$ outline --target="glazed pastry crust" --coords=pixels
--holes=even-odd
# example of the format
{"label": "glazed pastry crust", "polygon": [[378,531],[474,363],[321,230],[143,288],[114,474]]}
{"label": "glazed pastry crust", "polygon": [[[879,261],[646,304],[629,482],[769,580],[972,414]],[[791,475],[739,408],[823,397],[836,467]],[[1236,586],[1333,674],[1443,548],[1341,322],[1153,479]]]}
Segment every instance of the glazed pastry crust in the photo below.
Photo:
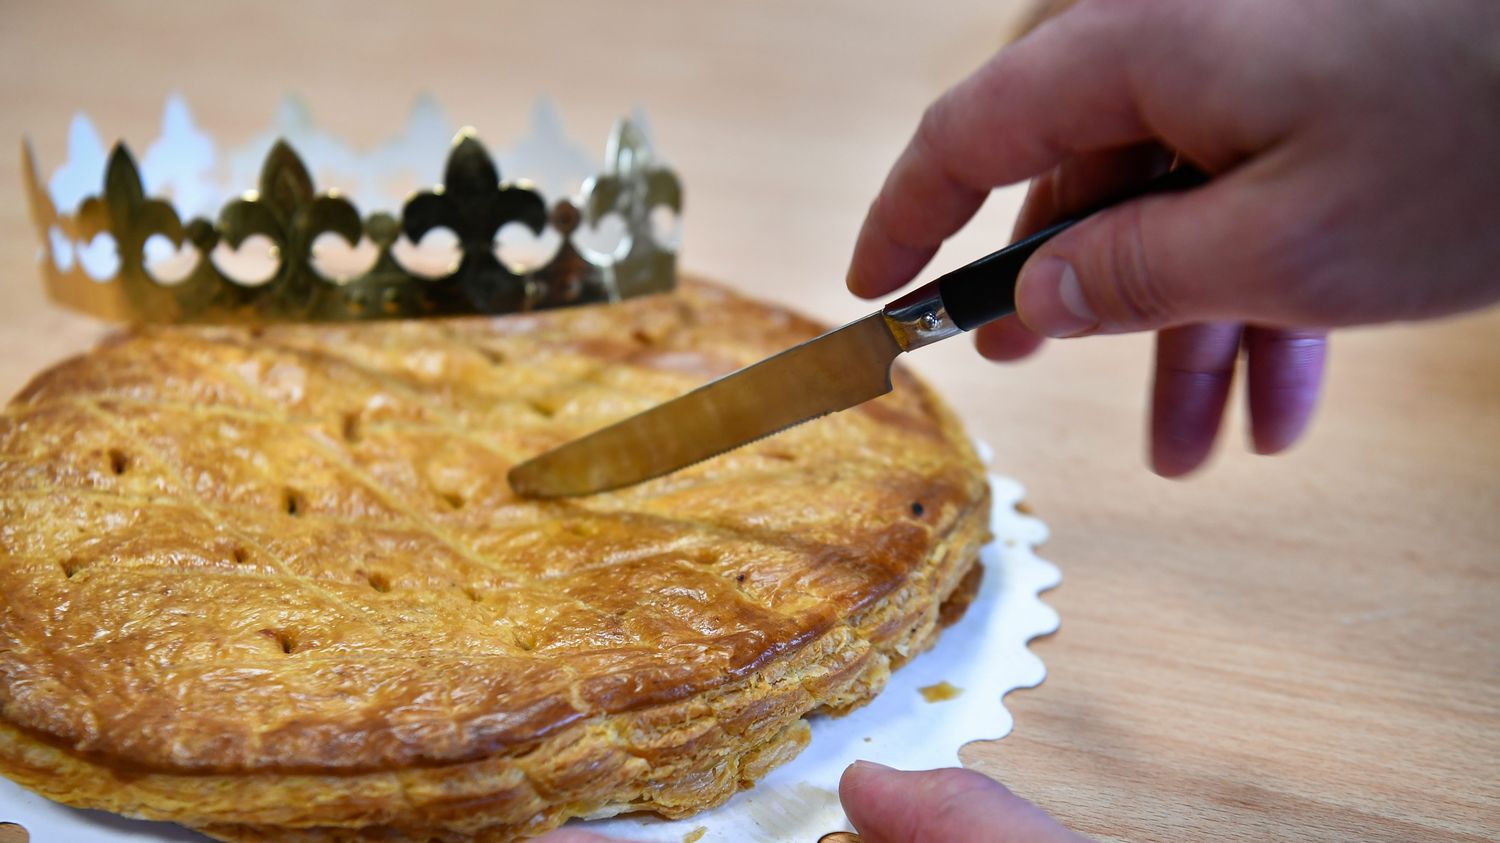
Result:
{"label": "glazed pastry crust", "polygon": [[819,325],[691,279],[674,294],[537,315],[336,327],[142,329],[40,374],[0,416],[0,773],[60,802],[187,824],[223,840],[346,841],[506,840],[538,834],[569,818],[644,809],[679,817],[722,802],[806,745],[810,713],[848,711],[878,693],[891,669],[928,645],[977,585],[977,551],[987,537],[988,494],[981,469],[957,422],[925,386],[898,367],[893,394],[636,487],[583,499],[547,503],[516,499],[504,481],[509,465],[816,334]]}

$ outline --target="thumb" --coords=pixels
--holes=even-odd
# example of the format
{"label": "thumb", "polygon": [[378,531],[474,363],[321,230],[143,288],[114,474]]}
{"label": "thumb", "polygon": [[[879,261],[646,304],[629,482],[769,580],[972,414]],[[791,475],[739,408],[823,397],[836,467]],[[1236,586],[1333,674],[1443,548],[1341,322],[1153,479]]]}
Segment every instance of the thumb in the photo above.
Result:
{"label": "thumb", "polygon": [[1033,332],[1053,337],[1150,330],[1209,320],[1250,321],[1268,304],[1262,280],[1279,274],[1267,270],[1256,246],[1243,234],[1250,211],[1243,191],[1230,175],[1190,191],[1142,197],[1092,215],[1044,244],[1024,267],[1015,293],[1019,317]]}
{"label": "thumb", "polygon": [[1005,787],[979,773],[957,768],[918,772],[903,772],[868,762],[858,762],[846,770],[840,782],[840,796],[843,807],[865,843],[1084,843],[1088,841],[1062,827],[1037,807],[1009,792]]}

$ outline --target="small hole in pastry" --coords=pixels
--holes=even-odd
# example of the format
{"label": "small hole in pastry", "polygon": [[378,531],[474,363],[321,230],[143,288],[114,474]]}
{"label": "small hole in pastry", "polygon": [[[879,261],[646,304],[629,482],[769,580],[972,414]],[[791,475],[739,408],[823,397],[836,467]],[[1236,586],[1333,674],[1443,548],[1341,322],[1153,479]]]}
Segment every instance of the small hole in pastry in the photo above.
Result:
{"label": "small hole in pastry", "polygon": [[70,557],[59,564],[66,578],[72,579],[84,566],[82,562],[77,557]]}
{"label": "small hole in pastry", "polygon": [[355,443],[359,441],[360,437],[360,413],[356,411],[347,413],[343,416],[341,430],[342,435],[345,441],[351,443]]}
{"label": "small hole in pastry", "polygon": [[241,546],[235,546],[231,552],[231,557],[234,563],[238,565],[242,565],[248,562],[249,555],[247,550]]}
{"label": "small hole in pastry", "polygon": [[742,572],[736,575],[736,582],[741,583],[746,582],[746,574]]}
{"label": "small hole in pastry", "polygon": [[913,502],[911,505],[911,512],[914,517],[922,517],[925,512],[924,506],[919,502]]}
{"label": "small hole in pastry", "polygon": [[463,496],[455,492],[441,492],[440,496],[451,510],[459,510],[464,506],[465,502]]}
{"label": "small hole in pastry", "polygon": [[527,402],[533,411],[546,418],[552,418],[555,414],[555,409],[541,401],[533,399]]}
{"label": "small hole in pastry", "polygon": [[793,454],[783,451],[772,450],[764,452],[764,456],[769,459],[774,460],[788,462],[795,462],[797,458]]}
{"label": "small hole in pastry", "polygon": [[643,329],[637,328],[631,332],[631,336],[634,341],[640,345],[649,347],[655,344],[655,339]]}
{"label": "small hole in pastry", "polygon": [[390,591],[391,586],[388,577],[382,573],[377,572],[367,575],[367,580],[372,588],[379,593],[386,593]]}
{"label": "small hole in pastry", "polygon": [[271,638],[284,654],[291,654],[296,650],[298,642],[295,632],[284,630],[278,630],[266,629],[261,632]]}
{"label": "small hole in pastry", "polygon": [[506,361],[505,355],[500,351],[495,349],[483,347],[477,347],[476,349],[487,361],[493,365],[503,365]]}
{"label": "small hole in pastry", "polygon": [[305,510],[305,504],[300,494],[294,489],[288,488],[283,491],[283,503],[285,512],[289,515],[295,517],[300,515]]}
{"label": "small hole in pastry", "polygon": [[462,588],[462,590],[465,596],[472,602],[476,603],[481,602],[482,598],[481,594],[475,589],[472,587],[466,586]]}
{"label": "small hole in pastry", "polygon": [[128,467],[128,457],[124,452],[118,449],[110,449],[108,454],[111,470],[115,475],[123,475],[126,471]]}
{"label": "small hole in pastry", "polygon": [[530,651],[534,650],[536,646],[536,642],[533,636],[528,633],[518,632],[514,632],[513,637],[516,645],[523,651]]}

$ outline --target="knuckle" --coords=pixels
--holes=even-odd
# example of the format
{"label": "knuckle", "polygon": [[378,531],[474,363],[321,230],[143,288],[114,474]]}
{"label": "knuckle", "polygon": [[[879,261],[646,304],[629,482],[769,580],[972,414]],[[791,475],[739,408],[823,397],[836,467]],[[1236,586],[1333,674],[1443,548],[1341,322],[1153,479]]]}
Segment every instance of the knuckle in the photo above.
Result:
{"label": "knuckle", "polygon": [[963,150],[956,147],[953,138],[953,128],[949,116],[951,109],[948,96],[944,96],[929,105],[920,120],[912,142],[913,152],[935,179],[934,187],[964,193],[972,190],[969,180],[960,176],[958,169],[967,158]]}
{"label": "knuckle", "polygon": [[867,219],[874,227],[876,232],[888,246],[904,250],[915,250],[927,248],[933,235],[927,230],[930,226],[930,217],[926,214],[922,203],[898,200],[888,193],[881,193],[874,201]]}
{"label": "knuckle", "polygon": [[981,163],[988,158],[988,142],[976,133],[976,122],[962,101],[973,96],[966,90],[975,80],[966,80],[928,105],[919,121],[911,143],[911,152],[921,163],[933,181],[932,187],[959,195],[972,195],[987,192],[992,185],[987,182]]}
{"label": "knuckle", "polygon": [[913,817],[913,826],[907,839],[917,843],[953,843],[953,822],[972,809],[975,801],[982,793],[998,786],[994,781],[976,772],[959,768],[947,768],[929,772],[922,783],[921,811]]}
{"label": "knuckle", "polygon": [[1142,202],[1132,202],[1120,207],[1113,216],[1106,232],[1099,271],[1112,282],[1092,287],[1103,292],[1094,304],[1102,320],[1122,326],[1157,326],[1169,324],[1178,311],[1165,279],[1159,272],[1151,254],[1151,239],[1146,229],[1147,221]]}
{"label": "knuckle", "polygon": [[913,139],[913,146],[918,153],[935,162],[944,160],[943,152],[948,124],[949,96],[945,95],[935,100],[925,108],[919,120]]}
{"label": "knuckle", "polygon": [[1244,276],[1248,294],[1261,301],[1274,321],[1289,323],[1338,324],[1342,313],[1359,306],[1358,298],[1346,295],[1344,263],[1340,254],[1343,248],[1340,220],[1346,216],[1344,209],[1320,207],[1316,200],[1302,206],[1308,209],[1299,224],[1289,225],[1284,217],[1268,207],[1250,209],[1250,222],[1262,235],[1246,248]]}

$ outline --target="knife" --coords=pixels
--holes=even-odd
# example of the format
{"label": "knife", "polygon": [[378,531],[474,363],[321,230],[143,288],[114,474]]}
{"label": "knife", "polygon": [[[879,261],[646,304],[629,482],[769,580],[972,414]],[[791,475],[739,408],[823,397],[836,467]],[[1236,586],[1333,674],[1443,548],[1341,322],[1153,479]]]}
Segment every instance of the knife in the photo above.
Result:
{"label": "knife", "polygon": [[1047,228],[940,277],[887,304],[884,309],[704,385],[681,396],[551,450],[513,467],[507,477],[514,492],[527,497],[550,498],[584,495],[624,487],[668,473],[809,420],[865,402],[892,390],[890,368],[898,355],[976,328],[1015,311],[1014,290],[1022,265],[1044,242],[1100,209],[1148,194],[1184,190],[1203,184],[1207,177],[1191,167],[1181,166],[1136,190]]}

